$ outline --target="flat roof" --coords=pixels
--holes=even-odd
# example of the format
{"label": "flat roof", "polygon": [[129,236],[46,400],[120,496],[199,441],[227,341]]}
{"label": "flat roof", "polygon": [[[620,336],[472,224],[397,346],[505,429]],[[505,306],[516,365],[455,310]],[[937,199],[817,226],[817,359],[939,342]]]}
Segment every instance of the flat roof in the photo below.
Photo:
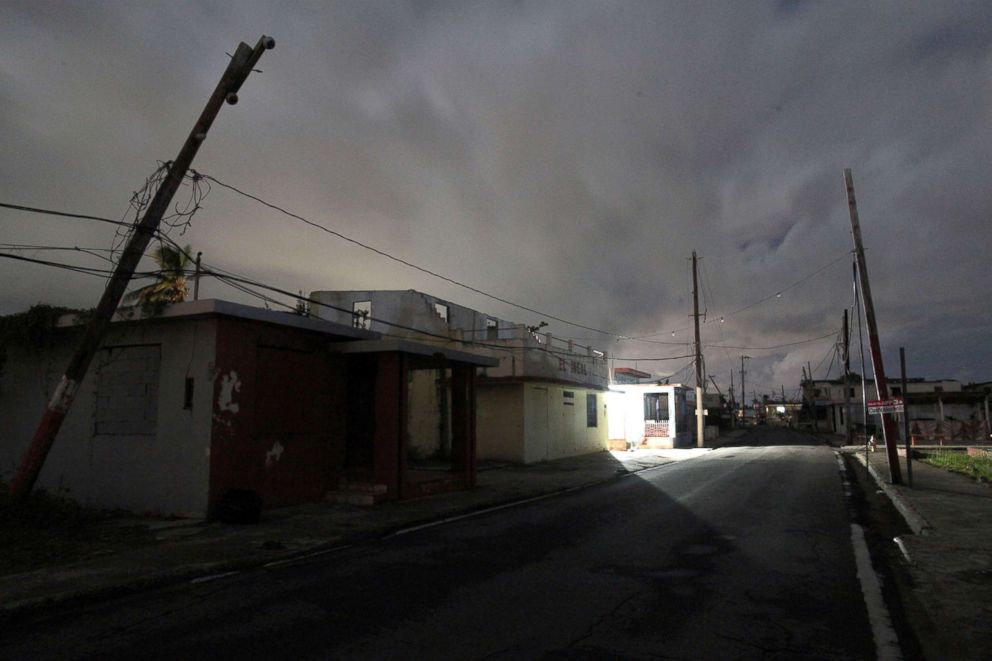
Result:
{"label": "flat roof", "polygon": [[[156,320],[175,320],[199,318],[216,315],[267,323],[356,340],[374,340],[382,337],[379,333],[323,319],[256,307],[219,299],[204,299],[166,305],[159,314],[151,315],[144,314],[139,306],[125,308],[117,311],[112,319],[113,323],[123,323]],[[81,326],[77,314],[69,313],[60,318],[58,325],[62,327]]]}
{"label": "flat roof", "polygon": [[643,383],[638,384],[609,384],[609,390],[624,392],[628,391],[659,392],[666,390],[679,388],[690,389],[689,387],[681,383],[671,384]]}

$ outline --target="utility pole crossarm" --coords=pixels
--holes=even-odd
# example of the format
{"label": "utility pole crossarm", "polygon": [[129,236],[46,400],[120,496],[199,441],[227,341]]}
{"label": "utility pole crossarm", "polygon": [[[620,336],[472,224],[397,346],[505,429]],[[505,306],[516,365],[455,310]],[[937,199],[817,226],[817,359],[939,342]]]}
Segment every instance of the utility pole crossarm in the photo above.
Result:
{"label": "utility pole crossarm", "polygon": [[274,39],[263,35],[254,48],[241,42],[222,77],[174,161],[168,164],[168,171],[151,202],[124,249],[112,275],[86,329],[82,340],[57,386],[11,484],[12,495],[18,499],[31,491],[50,449],[73,402],[77,390],[84,377],[136,268],[196,155],[223,103],[235,104],[238,100],[237,93],[263,52],[274,47]]}

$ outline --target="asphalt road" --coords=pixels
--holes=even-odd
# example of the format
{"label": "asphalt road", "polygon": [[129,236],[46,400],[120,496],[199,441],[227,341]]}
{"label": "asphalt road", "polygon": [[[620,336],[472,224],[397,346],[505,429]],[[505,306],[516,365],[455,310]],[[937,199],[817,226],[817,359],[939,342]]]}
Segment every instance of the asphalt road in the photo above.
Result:
{"label": "asphalt road", "polygon": [[83,608],[41,621],[18,625],[1,636],[0,658],[18,658],[567,659],[874,659],[876,650],[857,570],[845,496],[834,452],[814,439],[791,431],[769,429],[741,438],[738,445],[588,489],[359,546],[298,564],[254,571],[197,585],[184,585]]}

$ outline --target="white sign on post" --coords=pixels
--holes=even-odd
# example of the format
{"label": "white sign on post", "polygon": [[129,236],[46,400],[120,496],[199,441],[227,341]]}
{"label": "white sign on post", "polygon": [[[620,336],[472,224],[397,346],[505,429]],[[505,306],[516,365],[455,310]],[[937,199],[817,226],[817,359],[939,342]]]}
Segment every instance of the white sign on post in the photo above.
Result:
{"label": "white sign on post", "polygon": [[904,400],[901,398],[893,398],[886,400],[871,400],[867,401],[869,414],[877,415],[882,414],[904,413]]}

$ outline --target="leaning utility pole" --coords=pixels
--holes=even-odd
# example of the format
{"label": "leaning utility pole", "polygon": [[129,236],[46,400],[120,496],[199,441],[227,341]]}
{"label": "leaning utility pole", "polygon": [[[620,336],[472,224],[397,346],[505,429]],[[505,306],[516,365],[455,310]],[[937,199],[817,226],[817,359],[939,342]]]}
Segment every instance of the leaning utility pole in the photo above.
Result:
{"label": "leaning utility pole", "polygon": [[175,160],[168,167],[168,172],[125,248],[86,329],[82,342],[73,356],[50,400],[32,440],[12,481],[11,492],[14,497],[22,497],[31,491],[91,362],[98,348],[129,282],[146,248],[207,134],[223,103],[237,104],[237,93],[264,51],[274,47],[274,39],[263,35],[254,48],[242,42],[238,47],[227,68]]}
{"label": "leaning utility pole", "polygon": [[697,266],[697,254],[693,250],[692,258],[694,336],[695,340],[696,404],[696,419],[697,447],[704,447],[704,432],[705,426],[703,400],[704,382],[702,370],[702,361],[700,335]]}
{"label": "leaning utility pole", "polygon": [[[885,376],[875,316],[864,254],[858,213],[851,170],[849,168],[844,170],[844,174],[859,276],[866,323],[869,337],[869,345],[878,398],[882,400],[889,400],[889,392]],[[896,445],[898,433],[893,417],[889,414],[882,413],[883,438],[885,443],[890,473],[891,484],[902,484],[901,472]]]}

